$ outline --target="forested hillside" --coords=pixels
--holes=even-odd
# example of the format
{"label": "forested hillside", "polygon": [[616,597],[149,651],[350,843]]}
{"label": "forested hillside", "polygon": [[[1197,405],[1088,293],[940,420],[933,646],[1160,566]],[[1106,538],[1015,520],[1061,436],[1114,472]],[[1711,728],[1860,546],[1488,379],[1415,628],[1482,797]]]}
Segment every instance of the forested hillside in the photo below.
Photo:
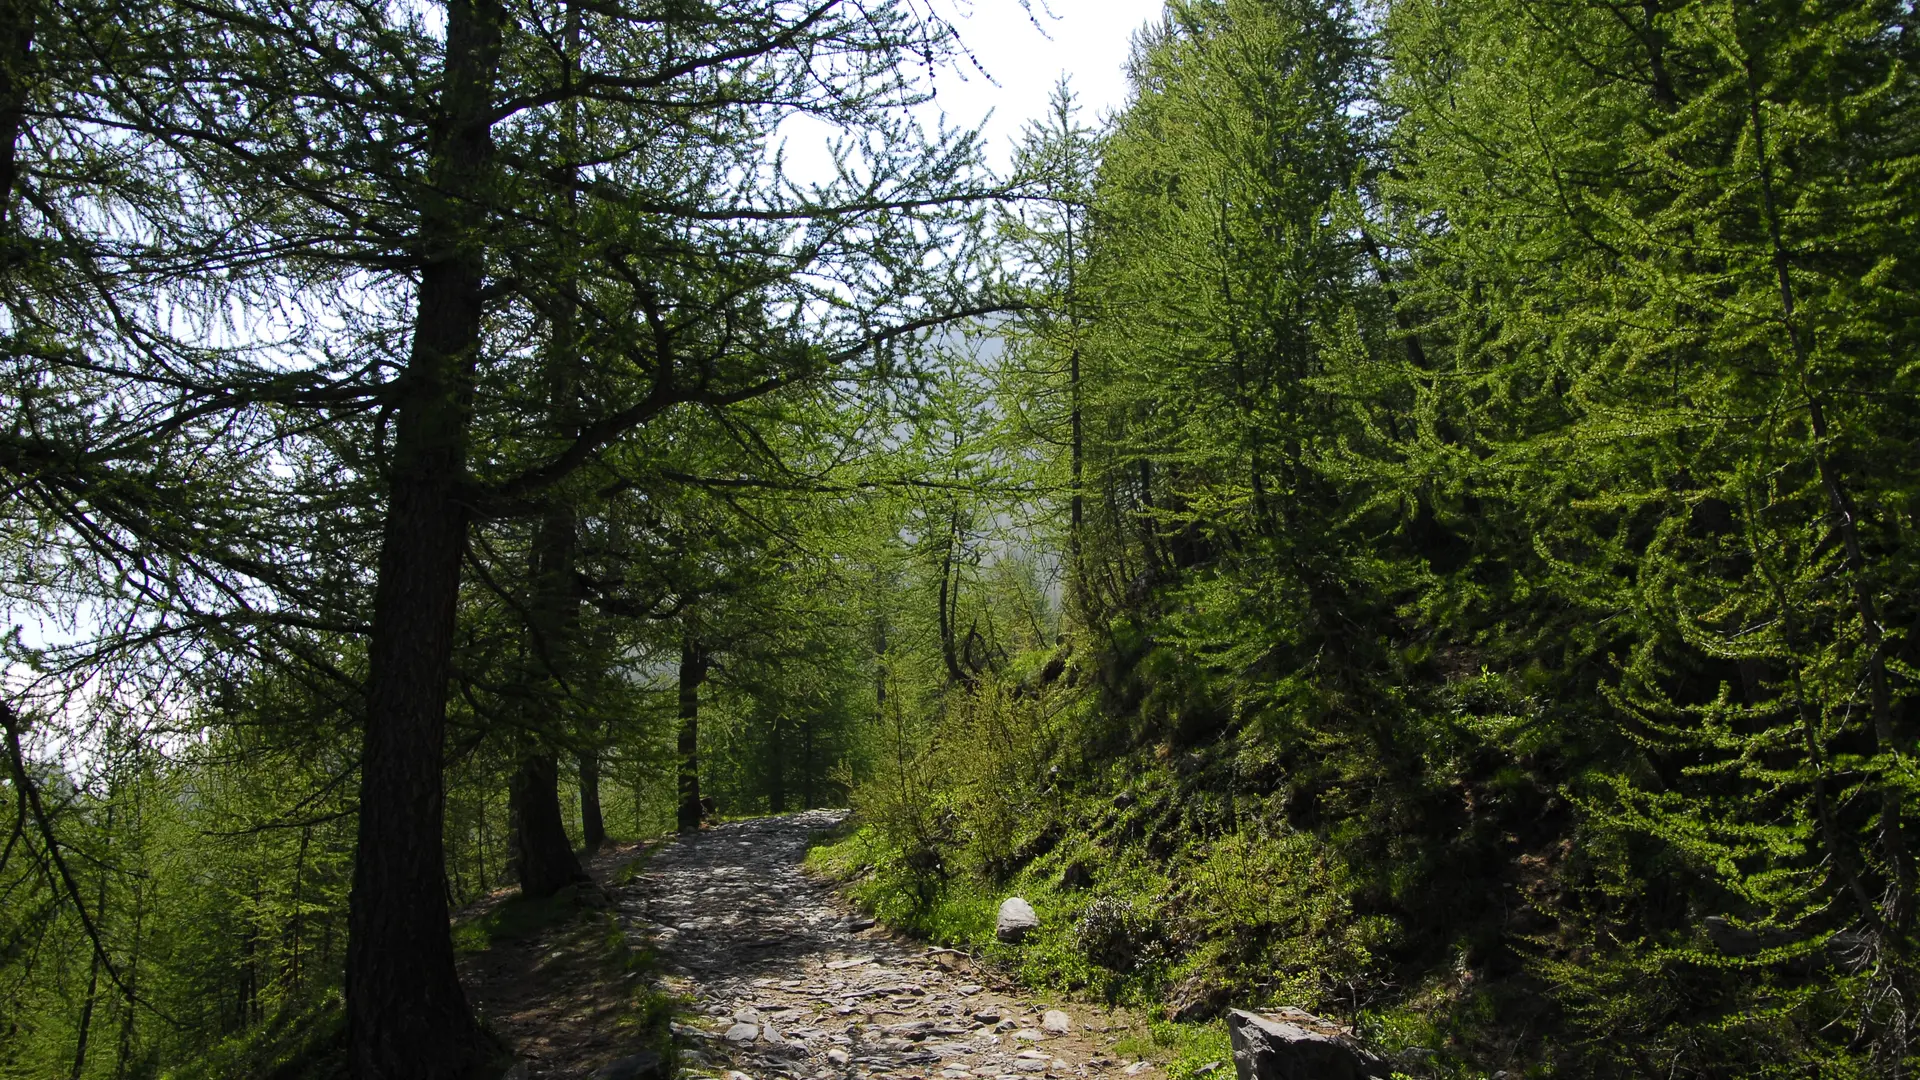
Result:
{"label": "forested hillside", "polygon": [[[815,856],[884,920],[1006,962],[1032,983],[1154,1011],[1181,1080],[1216,1053],[1224,1008],[1296,1005],[1349,1022],[1410,1077],[1906,1076],[1916,1064],[1916,810],[1920,313],[1920,15],[1910,3],[1551,0],[1177,0],[1137,37],[1125,110],[1086,116],[1066,84],[999,177],[975,137],[917,125],[929,67],[967,64],[963,39],[922,4],[453,1],[385,6],[330,0],[8,0],[0,5],[0,600],[7,632],[0,695],[0,1077],[495,1077],[508,1058],[461,986],[449,913],[505,888],[533,901],[582,893],[582,853],[731,816],[852,802],[857,826]],[[790,174],[778,140],[796,114],[843,133],[829,177]],[[1039,909],[1040,933],[1021,946],[991,944],[994,905],[1016,891]]]}

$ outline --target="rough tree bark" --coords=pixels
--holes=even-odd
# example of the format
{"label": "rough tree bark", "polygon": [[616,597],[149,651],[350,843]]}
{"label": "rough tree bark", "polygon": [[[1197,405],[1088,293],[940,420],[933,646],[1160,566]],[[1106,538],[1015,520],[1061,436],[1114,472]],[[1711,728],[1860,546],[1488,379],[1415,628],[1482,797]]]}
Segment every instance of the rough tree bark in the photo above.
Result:
{"label": "rough tree bark", "polygon": [[529,651],[532,661],[527,672],[526,727],[530,731],[509,790],[514,823],[515,867],[523,896],[544,897],[587,879],[567,836],[559,803],[557,759],[551,739],[573,723],[564,717],[539,714],[544,710],[572,711],[581,688],[577,676],[579,602],[573,579],[578,530],[571,506],[555,506],[544,515],[536,536],[530,568],[534,590],[529,607]]}
{"label": "rough tree bark", "polygon": [[33,0],[0,0],[0,226],[11,226],[10,211],[13,205],[17,175],[17,144],[24,128],[29,79],[34,60],[33,43],[39,5]]}
{"label": "rough tree bark", "polygon": [[[561,260],[558,282],[559,302],[554,321],[549,369],[550,403],[559,433],[567,439],[578,438],[581,424],[577,398],[581,361],[575,331],[580,298],[573,260]],[[547,585],[553,591],[552,603],[562,611],[566,634],[559,646],[570,665],[578,656],[581,600],[574,575],[578,544],[578,523],[571,506],[553,511],[549,521],[559,541],[550,553]],[[601,737],[600,726],[588,713],[578,725],[579,748],[576,755],[583,843],[588,852],[597,850],[606,840],[599,790],[600,766],[597,740]],[[576,227],[577,207],[579,99],[569,99],[563,106],[562,149],[568,181],[562,200],[562,216],[570,231]],[[568,4],[566,57],[570,69],[576,65],[581,50],[582,4]]]}
{"label": "rough tree bark", "polygon": [[691,629],[684,638],[679,668],[678,797],[677,827],[683,831],[698,830],[704,817],[699,786],[698,717],[700,687],[707,677],[709,666],[708,658]]}
{"label": "rough tree bark", "polygon": [[408,362],[394,386],[387,512],[377,570],[359,794],[358,844],[349,906],[346,987],[350,1070],[358,1080],[454,1080],[470,1076],[493,1055],[489,1041],[477,1027],[456,974],[444,887],[442,755],[455,620],[467,526],[463,496],[474,365],[482,326],[485,277],[482,210],[491,150],[491,93],[498,63],[503,12],[494,0],[450,0],[445,9],[446,55],[428,185],[421,198],[421,257],[414,330]]}
{"label": "rough tree bark", "polygon": [[577,766],[582,824],[582,843],[590,853],[603,846],[607,840],[599,789],[600,781],[600,763],[598,750],[586,748],[577,755]]}
{"label": "rough tree bark", "polygon": [[784,813],[787,808],[786,771],[783,718],[775,716],[768,748],[769,752],[768,763],[769,811],[773,813]]}
{"label": "rough tree bark", "polygon": [[531,749],[521,756],[509,789],[515,823],[515,869],[523,896],[548,897],[567,887],[588,880],[566,834],[557,796],[558,776],[556,757],[550,752]]}

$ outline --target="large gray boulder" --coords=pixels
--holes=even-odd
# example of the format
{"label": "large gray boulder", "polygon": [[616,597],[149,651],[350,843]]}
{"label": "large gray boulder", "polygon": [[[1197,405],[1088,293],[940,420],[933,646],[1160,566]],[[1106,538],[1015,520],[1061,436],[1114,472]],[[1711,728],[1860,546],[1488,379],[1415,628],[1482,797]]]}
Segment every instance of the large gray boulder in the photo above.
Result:
{"label": "large gray boulder", "polygon": [[1386,1063],[1350,1038],[1335,1024],[1293,1008],[1276,1015],[1263,1015],[1236,1009],[1228,1012],[1228,1026],[1237,1080],[1387,1080],[1392,1072]]}
{"label": "large gray boulder", "polygon": [[1019,897],[1008,897],[999,907],[996,925],[996,939],[1006,943],[1018,943],[1039,927],[1039,919],[1028,901]]}

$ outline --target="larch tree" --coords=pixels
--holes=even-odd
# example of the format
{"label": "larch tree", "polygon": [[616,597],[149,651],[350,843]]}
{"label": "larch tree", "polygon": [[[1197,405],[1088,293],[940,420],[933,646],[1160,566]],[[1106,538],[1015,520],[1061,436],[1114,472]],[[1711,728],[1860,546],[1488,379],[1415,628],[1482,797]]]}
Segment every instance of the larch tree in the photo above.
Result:
{"label": "larch tree", "polygon": [[[267,413],[290,420],[277,448],[321,445],[305,432],[335,416],[369,418],[373,451],[362,460],[377,509],[357,521],[377,538],[370,602],[340,626],[368,634],[357,849],[347,964],[350,1039],[356,1076],[465,1076],[490,1055],[453,973],[442,868],[442,756],[455,623],[472,521],[545,512],[557,489],[631,429],[680,407],[723,407],[862,358],[878,338],[909,336],[970,304],[961,261],[926,259],[966,224],[968,142],[923,143],[888,109],[914,96],[901,59],[940,56],[951,47],[949,32],[902,9],[749,4],[719,8],[543,9],[457,1],[431,11],[317,3],[149,4],[91,43],[97,117],[125,135],[124,175],[158,186],[166,174],[186,210],[155,211],[155,222],[189,221],[221,252],[233,322],[210,319],[203,340],[283,332],[272,351],[206,347],[181,356],[137,347],[112,360],[45,358],[47,371],[82,371],[108,387],[162,387],[177,414],[212,430]],[[582,295],[568,332],[597,375],[525,451],[478,442],[475,418],[540,413],[554,396],[519,384],[514,328],[530,311],[554,311],[554,289]],[[766,141],[783,117],[805,111],[856,133],[838,177],[804,189],[777,174]],[[304,621],[305,582],[270,559],[234,561],[230,571]],[[176,551],[204,550],[244,528],[210,515],[167,538]],[[670,331],[675,313],[696,310],[716,329],[707,351],[682,352]],[[577,157],[549,158],[543,136],[562,112],[577,109]],[[744,268],[729,281],[701,282],[698,275],[722,259]],[[147,422],[161,432],[182,426],[163,415]]]}

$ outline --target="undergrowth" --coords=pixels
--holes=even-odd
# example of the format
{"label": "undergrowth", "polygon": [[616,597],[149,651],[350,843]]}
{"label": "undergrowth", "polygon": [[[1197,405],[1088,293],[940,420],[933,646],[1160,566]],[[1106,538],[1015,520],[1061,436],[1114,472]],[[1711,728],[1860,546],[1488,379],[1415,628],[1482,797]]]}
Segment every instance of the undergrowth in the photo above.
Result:
{"label": "undergrowth", "polygon": [[346,1018],[343,1000],[335,993],[300,1007],[285,1009],[265,1023],[220,1042],[196,1061],[161,1074],[168,1080],[346,1080]]}
{"label": "undergrowth", "polygon": [[[475,954],[544,934],[554,949],[567,951],[571,968],[583,980],[598,978],[620,995],[615,1024],[624,1034],[623,1043],[661,1053],[668,1075],[676,1074],[677,1058],[670,1023],[682,1003],[656,988],[650,976],[658,965],[651,950],[631,944],[618,918],[597,902],[588,887],[569,887],[550,897],[534,899],[512,896],[456,921],[452,934],[458,951]],[[346,1080],[346,1018],[342,999],[335,993],[300,1008],[290,1008],[261,1025],[220,1043],[197,1060],[164,1074],[165,1080]],[[622,865],[614,874],[615,883],[627,882],[642,869],[644,856]],[[511,1062],[502,1046],[496,1068],[503,1071]]]}
{"label": "undergrowth", "polygon": [[[1516,958],[1505,907],[1512,885],[1481,846],[1518,843],[1486,824],[1420,820],[1420,800],[1459,775],[1437,769],[1413,783],[1390,777],[1351,740],[1253,734],[1231,720],[1190,669],[1152,652],[1133,667],[1135,679],[1155,679],[1155,692],[1125,700],[1066,665],[1067,678],[1050,682],[1034,677],[1045,661],[1022,657],[1007,678],[949,698],[933,737],[892,761],[855,795],[858,826],[826,839],[809,856],[816,869],[840,881],[857,905],[889,925],[1001,964],[1031,986],[1142,1010],[1152,1018],[1150,1034],[1117,1052],[1160,1059],[1182,1080],[1230,1057],[1222,1016],[1227,1008],[1299,1007],[1350,1026],[1412,1076],[1485,1076],[1492,1061],[1515,1077],[1545,1071],[1535,1042],[1550,1006],[1540,981]],[[1016,947],[993,939],[998,904],[1014,894],[1034,905],[1041,927]],[[1529,777],[1492,777],[1483,803],[1506,815],[1538,810]],[[1453,841],[1430,846],[1422,831],[1453,830]]]}

